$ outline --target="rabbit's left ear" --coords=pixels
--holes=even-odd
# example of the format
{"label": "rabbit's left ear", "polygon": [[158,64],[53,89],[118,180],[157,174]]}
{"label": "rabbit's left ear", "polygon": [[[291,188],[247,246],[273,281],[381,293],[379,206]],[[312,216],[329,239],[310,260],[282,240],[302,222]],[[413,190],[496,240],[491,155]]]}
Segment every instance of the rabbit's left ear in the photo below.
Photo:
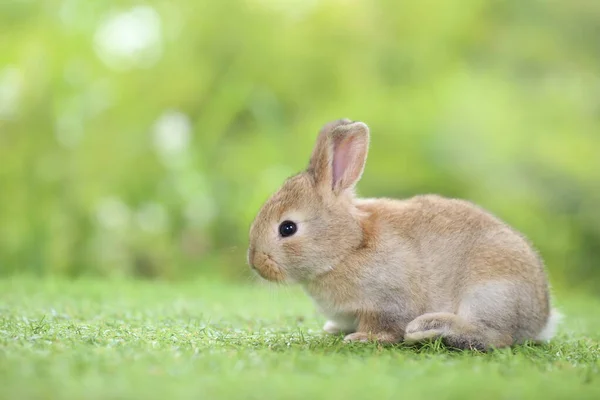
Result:
{"label": "rabbit's left ear", "polygon": [[336,196],[348,189],[352,189],[360,179],[366,162],[369,144],[369,130],[366,124],[359,122],[350,122],[345,119],[333,126],[329,124],[324,127],[317,141],[308,171],[312,174],[317,184],[325,190],[332,191]]}

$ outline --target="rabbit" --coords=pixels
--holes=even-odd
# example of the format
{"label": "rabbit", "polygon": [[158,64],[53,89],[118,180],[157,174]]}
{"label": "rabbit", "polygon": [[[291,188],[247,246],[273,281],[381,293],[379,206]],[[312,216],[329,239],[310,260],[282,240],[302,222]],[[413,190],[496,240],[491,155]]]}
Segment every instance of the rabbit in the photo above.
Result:
{"label": "rabbit", "polygon": [[357,198],[354,188],[362,176],[370,143],[370,132],[366,123],[340,119],[326,124],[320,131],[306,170],[286,180],[282,187],[262,206],[249,230],[248,264],[259,276],[270,281],[300,284],[327,320],[323,328],[328,334],[343,335],[346,342],[412,343],[440,339],[450,348],[486,351],[529,341],[540,343],[552,339],[561,314],[551,307],[548,281],[543,262],[525,237],[485,210],[465,200],[447,198],[437,195],[419,195],[405,200]]}

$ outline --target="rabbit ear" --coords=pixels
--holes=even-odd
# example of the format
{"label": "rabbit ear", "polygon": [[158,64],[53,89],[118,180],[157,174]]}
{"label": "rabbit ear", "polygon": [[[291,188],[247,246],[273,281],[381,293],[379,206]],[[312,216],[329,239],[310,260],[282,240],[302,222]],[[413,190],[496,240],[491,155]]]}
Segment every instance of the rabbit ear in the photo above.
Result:
{"label": "rabbit ear", "polygon": [[347,189],[353,188],[360,178],[364,169],[368,151],[369,141],[369,130],[366,124],[359,122],[351,122],[347,120],[338,120],[325,125],[322,129],[316,143],[308,170],[313,177],[318,186],[337,195]]}
{"label": "rabbit ear", "polygon": [[332,133],[333,151],[332,174],[333,183],[332,188],[339,191],[353,188],[362,176],[366,162],[369,144],[369,130],[366,124],[360,122],[356,122],[348,125],[337,127]]}

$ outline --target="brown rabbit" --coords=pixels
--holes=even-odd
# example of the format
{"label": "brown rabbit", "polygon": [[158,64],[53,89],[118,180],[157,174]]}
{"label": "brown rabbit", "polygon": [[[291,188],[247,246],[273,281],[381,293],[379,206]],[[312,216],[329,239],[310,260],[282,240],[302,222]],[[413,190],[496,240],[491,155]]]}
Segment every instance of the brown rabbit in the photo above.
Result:
{"label": "brown rabbit", "polygon": [[347,341],[411,342],[440,338],[450,347],[484,350],[508,346],[528,340],[539,341],[549,340],[553,334],[560,315],[550,308],[549,286],[542,261],[524,237],[487,212],[466,201],[425,194],[405,200],[355,198],[354,189],[363,172],[369,145],[369,129],[364,123],[339,120],[325,125],[320,132],[307,170],[287,180],[281,189],[269,199],[259,212],[250,230],[249,263],[263,278],[273,281],[299,282],[328,319],[323,330],[333,334],[344,333]]}

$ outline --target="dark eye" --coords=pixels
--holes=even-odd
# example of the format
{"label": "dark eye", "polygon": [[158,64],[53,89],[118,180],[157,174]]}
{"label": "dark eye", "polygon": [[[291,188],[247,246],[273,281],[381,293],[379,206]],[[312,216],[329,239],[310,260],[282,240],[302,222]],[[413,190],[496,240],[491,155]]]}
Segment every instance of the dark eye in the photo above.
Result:
{"label": "dark eye", "polygon": [[297,226],[294,222],[290,221],[285,221],[280,224],[279,228],[279,232],[282,237],[287,237],[291,236],[295,234],[297,230]]}

